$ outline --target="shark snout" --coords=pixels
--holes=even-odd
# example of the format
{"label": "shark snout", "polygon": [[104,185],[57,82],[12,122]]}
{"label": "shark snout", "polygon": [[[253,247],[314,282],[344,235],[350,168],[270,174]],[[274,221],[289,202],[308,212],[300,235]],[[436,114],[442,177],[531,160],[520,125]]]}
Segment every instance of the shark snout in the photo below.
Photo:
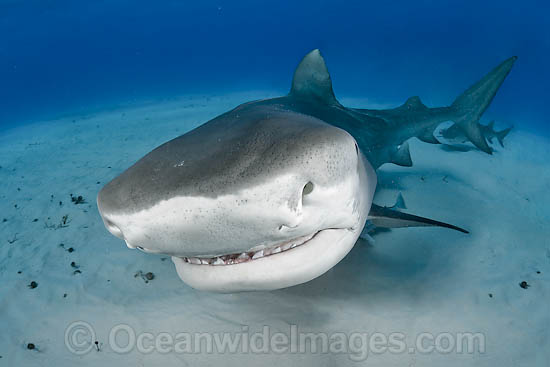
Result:
{"label": "shark snout", "polygon": [[137,246],[131,246],[126,239],[124,234],[122,230],[123,224],[123,220],[118,216],[112,215],[108,209],[106,208],[105,201],[109,199],[105,193],[105,190],[101,190],[97,198],[97,204],[100,216],[104,224],[106,229],[113,235],[118,238],[124,240],[130,248],[134,248]]}
{"label": "shark snout", "polygon": [[[179,257],[216,256],[224,254],[248,253],[250,249],[267,247],[317,233],[326,229],[340,229],[357,228],[361,226],[362,201],[356,199],[365,189],[360,177],[365,165],[354,138],[343,130],[299,114],[270,111],[270,118],[249,121],[219,135],[213,127],[226,120],[214,121],[194,131],[168,142],[151,152],[110,182],[99,192],[97,200],[98,208],[106,228],[111,234],[125,241],[128,247]],[[200,133],[201,139],[194,137]]]}

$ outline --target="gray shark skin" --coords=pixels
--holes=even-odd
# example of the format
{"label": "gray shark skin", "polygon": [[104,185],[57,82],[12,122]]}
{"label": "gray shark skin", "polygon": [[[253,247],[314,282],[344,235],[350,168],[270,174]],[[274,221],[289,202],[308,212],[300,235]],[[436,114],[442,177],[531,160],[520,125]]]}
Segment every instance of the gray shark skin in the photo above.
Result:
{"label": "gray shark skin", "polygon": [[[490,104],[500,86],[510,71],[517,57],[511,57],[503,62],[461,95],[449,107],[427,108],[417,96],[409,98],[402,106],[393,109],[379,110],[345,108],[339,104],[334,95],[329,74],[323,59],[317,51],[313,51],[303,59],[295,74],[292,90],[288,96],[263,102],[267,104],[272,103],[282,103],[294,111],[315,116],[333,125],[348,131],[357,141],[361,149],[375,169],[385,163],[392,163],[404,166],[413,166],[406,141],[412,137],[416,137],[427,143],[440,144],[432,133],[439,124],[446,121],[454,121],[463,134],[477,147],[490,155],[493,151],[488,145],[478,122],[480,117]],[[305,78],[303,73],[315,78]],[[308,83],[300,82],[304,78]]]}
{"label": "gray shark skin", "polygon": [[179,276],[185,282],[198,289],[225,292],[278,289],[306,282],[324,273],[337,263],[350,251],[369,219],[376,225],[389,227],[436,226],[467,232],[459,227],[372,204],[377,180],[375,170],[385,163],[412,166],[407,140],[416,137],[427,143],[439,143],[432,133],[443,121],[452,121],[475,146],[488,153],[492,153],[478,122],[513,66],[516,56],[504,61],[461,95],[448,107],[428,108],[416,97],[409,98],[403,106],[387,110],[356,109],[343,107],[334,96],[331,79],[323,58],[317,49],[304,57],[295,71],[290,93],[282,97],[245,103],[156,148],[106,185],[97,196],[98,208],[107,229],[114,235],[126,241],[128,247],[150,252],[171,255]]}
{"label": "gray shark skin", "polygon": [[[490,143],[492,144],[495,137],[499,143],[501,147],[504,147],[504,139],[514,127],[510,127],[499,131],[494,130],[494,121],[492,121],[487,125],[479,124],[479,128],[482,132],[482,136]],[[462,143],[467,142],[468,140],[460,126],[456,124],[454,124],[449,127],[445,129],[440,129],[440,135],[445,139],[450,141],[454,141]]]}

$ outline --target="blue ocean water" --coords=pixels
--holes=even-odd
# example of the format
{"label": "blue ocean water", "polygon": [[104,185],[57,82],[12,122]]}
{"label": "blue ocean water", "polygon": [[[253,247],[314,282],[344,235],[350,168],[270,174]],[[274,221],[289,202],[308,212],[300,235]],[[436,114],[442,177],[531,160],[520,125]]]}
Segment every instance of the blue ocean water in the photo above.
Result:
{"label": "blue ocean water", "polygon": [[547,133],[547,109],[550,56],[550,5],[544,1],[515,2],[511,1],[394,1],[390,2],[338,1],[183,1],[105,1],[79,2],[59,0],[31,1],[3,0],[0,4],[0,125],[5,126],[144,100],[196,93],[218,93],[259,89],[287,92],[295,65],[304,54],[314,48],[320,48],[327,60],[337,96],[359,96],[377,103],[397,104],[412,95],[420,95],[424,102],[432,106],[449,104],[455,96],[505,58],[517,55],[519,60],[486,115],[505,125],[514,125]]}
{"label": "blue ocean water", "polygon": [[[0,253],[0,366],[37,366],[203,365],[374,366],[547,366],[550,359],[550,261],[549,131],[547,114],[550,55],[549,1],[322,1],[286,1],[0,0]],[[199,291],[182,282],[169,255],[130,251],[127,247],[146,246],[140,241],[133,243],[97,205],[98,192],[152,149],[247,100],[287,93],[296,65],[306,53],[319,47],[328,65],[337,98],[366,106],[397,106],[416,94],[430,107],[449,105],[458,95],[502,61],[514,55],[519,57],[482,119],[483,124],[495,119],[498,129],[515,125],[503,146],[493,139],[494,154],[490,156],[467,144],[431,145],[414,138],[395,146],[404,165],[410,151],[413,167],[386,164],[376,172],[376,188],[373,204],[390,207],[400,198],[395,210],[436,219],[468,230],[468,234],[443,228],[378,228],[357,241],[348,255],[323,275],[304,284],[273,291],[223,294]],[[356,362],[351,352],[335,353],[252,352],[165,352],[149,338],[198,332],[216,336],[254,335],[265,329],[289,336],[292,325],[304,332],[349,336],[358,333],[388,337],[403,334],[411,347],[423,335],[452,338],[464,333],[481,334],[485,350],[438,349],[423,353],[421,349],[375,352]],[[217,220],[202,222],[171,214],[179,210],[192,211],[194,203],[185,202],[159,211],[160,222],[190,223],[205,233],[214,233]],[[118,349],[110,334],[122,325],[138,335],[129,351]],[[220,165],[200,160],[199,183],[216,180]],[[316,201],[330,218],[341,191],[335,189]],[[241,148],[217,142],[197,143],[206,158],[216,145],[226,148],[229,156]],[[144,176],[134,180],[144,187],[172,180],[170,176]],[[273,213],[268,205],[225,227],[240,230],[253,214]],[[311,181],[295,191],[303,197],[323,187]],[[196,205],[201,218],[208,218],[210,197]],[[282,187],[280,177],[261,167],[269,182]],[[234,232],[221,227],[224,246]],[[135,344],[141,335],[154,352]],[[188,157],[169,167],[190,167]],[[327,253],[302,258],[305,265]],[[253,199],[277,195],[276,189]],[[156,222],[155,214],[140,223]],[[167,190],[148,191],[162,196]],[[111,202],[124,195],[111,194]],[[144,224],[136,232],[147,232]]]}

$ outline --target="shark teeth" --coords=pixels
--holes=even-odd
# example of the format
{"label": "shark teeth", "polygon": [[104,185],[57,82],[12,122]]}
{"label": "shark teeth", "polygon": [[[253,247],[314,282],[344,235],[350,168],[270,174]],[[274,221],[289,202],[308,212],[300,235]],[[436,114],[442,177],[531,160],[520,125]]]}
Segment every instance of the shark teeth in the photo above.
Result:
{"label": "shark teeth", "polygon": [[292,244],[288,243],[286,244],[280,246],[282,247],[280,247],[282,251],[285,251],[291,248]]}
{"label": "shark teeth", "polygon": [[191,264],[201,264],[201,260],[198,258],[190,258],[188,259]]}
{"label": "shark teeth", "polygon": [[262,250],[264,249],[260,250],[254,253],[252,257],[253,260],[259,258],[263,257],[264,255],[264,251]]}
{"label": "shark teeth", "polygon": [[319,232],[309,235],[296,238],[270,247],[239,253],[224,255],[213,257],[183,257],[182,259],[189,264],[198,265],[213,265],[213,266],[238,264],[258,259],[264,257],[269,256],[287,251],[300,246],[306,243],[314,237]]}

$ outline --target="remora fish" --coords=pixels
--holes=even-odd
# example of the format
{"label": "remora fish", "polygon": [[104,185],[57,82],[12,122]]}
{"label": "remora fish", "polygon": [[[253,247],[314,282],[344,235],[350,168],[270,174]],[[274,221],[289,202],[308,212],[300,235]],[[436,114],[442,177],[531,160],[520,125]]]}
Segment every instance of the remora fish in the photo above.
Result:
{"label": "remora fish", "polygon": [[[504,147],[504,139],[509,133],[512,129],[512,127],[504,129],[500,131],[494,130],[494,121],[492,121],[487,125],[478,124],[481,131],[483,137],[491,143],[492,143],[494,138],[496,138],[501,146]],[[454,124],[449,127],[445,129],[441,129],[440,132],[441,136],[446,140],[455,141],[463,143],[468,141],[467,137],[464,135],[463,131],[459,125]]]}

